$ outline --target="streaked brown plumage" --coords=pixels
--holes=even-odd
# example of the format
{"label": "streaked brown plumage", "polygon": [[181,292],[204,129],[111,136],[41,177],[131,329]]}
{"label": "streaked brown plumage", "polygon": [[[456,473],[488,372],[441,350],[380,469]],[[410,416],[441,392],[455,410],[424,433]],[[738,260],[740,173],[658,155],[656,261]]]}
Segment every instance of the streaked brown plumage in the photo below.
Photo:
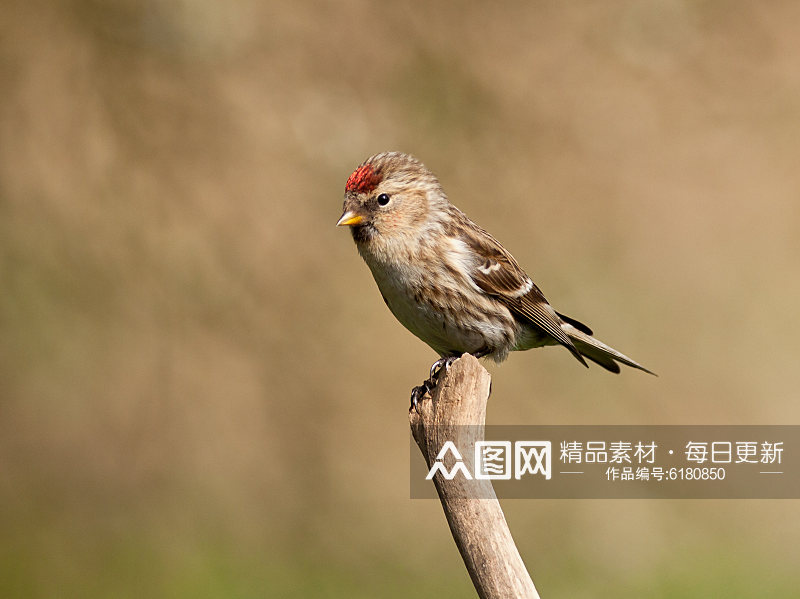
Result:
{"label": "streaked brown plumage", "polygon": [[584,366],[587,358],[613,372],[619,372],[619,363],[650,372],[628,357],[594,338],[590,329],[578,321],[557,313],[509,252],[495,239],[449,202],[437,178],[417,159],[399,152],[387,152],[370,157],[352,173],[346,184],[343,215],[337,224],[350,226],[357,249],[369,267],[387,305],[400,322],[444,358],[468,353],[502,362],[509,352],[556,344],[564,345]]}

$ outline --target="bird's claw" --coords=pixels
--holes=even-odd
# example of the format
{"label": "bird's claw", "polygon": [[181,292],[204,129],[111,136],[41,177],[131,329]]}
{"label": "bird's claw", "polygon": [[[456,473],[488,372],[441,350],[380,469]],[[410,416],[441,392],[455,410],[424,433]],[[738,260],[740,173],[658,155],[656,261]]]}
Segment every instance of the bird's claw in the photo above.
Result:
{"label": "bird's claw", "polygon": [[410,400],[411,402],[410,410],[416,410],[419,403],[427,393],[428,393],[433,389],[435,385],[431,379],[425,381],[420,385],[413,388],[412,391]]}
{"label": "bird's claw", "polygon": [[449,356],[438,359],[431,367],[430,372],[430,381],[437,379],[443,367],[446,373],[454,361],[459,358],[456,356]]}
{"label": "bird's claw", "polygon": [[435,388],[443,368],[446,373],[452,364],[459,356],[448,356],[438,360],[431,366],[430,373],[430,378],[426,380],[420,385],[413,388],[410,399],[411,403],[410,409],[415,410],[417,406],[424,396]]}

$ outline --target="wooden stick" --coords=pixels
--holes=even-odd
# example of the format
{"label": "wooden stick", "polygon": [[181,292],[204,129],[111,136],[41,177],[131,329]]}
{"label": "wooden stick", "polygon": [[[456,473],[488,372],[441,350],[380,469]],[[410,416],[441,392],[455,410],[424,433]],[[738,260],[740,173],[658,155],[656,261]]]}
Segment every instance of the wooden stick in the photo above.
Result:
{"label": "wooden stick", "polygon": [[[433,479],[453,537],[478,594],[482,599],[521,598],[539,599],[539,595],[516,547],[490,480],[469,480],[459,474],[449,481],[439,471]],[[427,394],[409,414],[412,432],[430,470],[446,441],[453,441],[470,472],[474,473],[473,463],[475,442],[483,439],[487,403],[491,380],[489,374],[472,355],[465,354],[452,364],[448,372],[442,374],[431,394]]]}

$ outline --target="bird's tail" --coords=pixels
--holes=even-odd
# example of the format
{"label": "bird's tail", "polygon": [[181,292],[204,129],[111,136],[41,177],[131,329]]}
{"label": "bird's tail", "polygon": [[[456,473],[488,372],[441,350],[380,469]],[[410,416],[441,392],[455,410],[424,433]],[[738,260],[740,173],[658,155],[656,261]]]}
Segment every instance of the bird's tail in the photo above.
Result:
{"label": "bird's tail", "polygon": [[649,370],[627,356],[607,345],[592,336],[592,331],[585,325],[560,313],[559,316],[564,321],[562,328],[567,334],[580,354],[611,372],[620,373],[619,363],[635,368],[656,376],[654,372]]}

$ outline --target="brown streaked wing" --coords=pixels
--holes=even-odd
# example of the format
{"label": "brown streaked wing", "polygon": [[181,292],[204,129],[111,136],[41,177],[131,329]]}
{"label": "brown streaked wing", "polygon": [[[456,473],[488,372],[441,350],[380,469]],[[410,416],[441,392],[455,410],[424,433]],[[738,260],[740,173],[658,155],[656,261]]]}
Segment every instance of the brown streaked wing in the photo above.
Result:
{"label": "brown streaked wing", "polygon": [[517,263],[515,259],[493,238],[482,230],[480,239],[473,237],[463,238],[464,242],[483,259],[477,267],[472,269],[470,276],[477,286],[486,293],[495,297],[503,303],[514,313],[524,318],[543,330],[572,352],[581,363],[588,366],[585,361],[561,326],[562,322],[539,289]]}

